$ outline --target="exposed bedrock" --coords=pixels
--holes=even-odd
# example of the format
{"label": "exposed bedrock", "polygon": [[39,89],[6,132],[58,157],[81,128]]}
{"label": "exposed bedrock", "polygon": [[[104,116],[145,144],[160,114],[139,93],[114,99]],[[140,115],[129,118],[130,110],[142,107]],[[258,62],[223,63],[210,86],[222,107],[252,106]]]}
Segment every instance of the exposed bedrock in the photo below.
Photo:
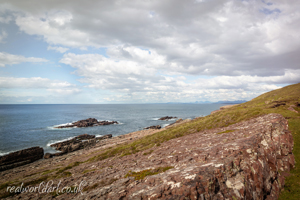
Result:
{"label": "exposed bedrock", "polygon": [[[115,166],[109,172],[101,175],[101,180],[116,180],[112,184],[92,190],[84,195],[77,196],[78,199],[86,199],[90,198],[103,199],[220,199],[277,199],[280,191],[284,185],[284,176],[290,169],[294,167],[294,157],[292,153],[293,145],[293,138],[291,134],[288,130],[288,124],[286,119],[278,114],[270,114],[246,121],[238,123],[227,127],[209,130],[170,140],[160,145],[148,150],[132,155],[120,157],[114,159],[101,161],[98,165],[102,166],[102,162],[109,166]],[[126,173],[139,172],[150,168],[167,167],[175,167],[157,175],[147,176],[141,180],[135,180],[131,177],[124,178]],[[90,177],[88,185],[92,185],[98,182],[100,177],[96,174]]]}
{"label": "exposed bedrock", "polygon": [[4,171],[5,170],[10,169],[27,164],[43,158],[44,152],[43,148],[39,147],[30,147],[32,148],[25,149],[8,154],[0,157],[0,171]]}
{"label": "exposed bedrock", "polygon": [[83,135],[76,136],[75,138],[65,141],[57,143],[50,145],[51,147],[55,147],[55,149],[61,151],[61,152],[50,154],[51,153],[46,153],[44,157],[46,159],[50,158],[54,156],[60,156],[64,154],[82,149],[93,146],[99,141],[105,139],[111,138],[112,136],[112,134],[108,134],[103,136],[97,137],[94,136],[96,135],[81,134]]}
{"label": "exposed bedrock", "polygon": [[117,121],[98,121],[97,119],[93,118],[87,118],[89,119],[81,120],[80,120],[71,124],[67,125],[59,126],[54,128],[65,128],[78,127],[82,127],[99,126],[115,124],[119,124],[118,123]]}
{"label": "exposed bedrock", "polygon": [[152,125],[154,126],[150,126],[143,129],[161,129],[161,126],[159,125]]}

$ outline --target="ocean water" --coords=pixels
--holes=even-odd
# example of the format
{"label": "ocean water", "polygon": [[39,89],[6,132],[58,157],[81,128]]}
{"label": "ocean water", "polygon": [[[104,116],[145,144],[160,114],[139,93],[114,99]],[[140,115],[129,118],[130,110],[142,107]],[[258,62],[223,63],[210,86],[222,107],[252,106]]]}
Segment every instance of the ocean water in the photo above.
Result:
{"label": "ocean water", "polygon": [[[72,104],[68,105],[65,104],[61,105],[42,105],[23,104],[19,105],[0,105],[0,156],[15,151],[35,146],[39,146],[44,148],[45,152],[56,152],[50,145],[51,144],[71,138],[85,133],[98,136],[108,134],[116,136],[140,130],[148,126],[157,125],[166,126],[176,120],[164,121],[157,120],[161,117],[168,116],[175,116],[183,119],[192,118],[209,115],[211,111],[218,109],[225,104],[121,104],[116,105],[114,104],[105,105],[101,104],[95,105],[76,105]],[[73,122],[88,118],[95,118],[99,120],[118,121],[120,124],[81,128],[76,128],[56,129],[55,126]]]}

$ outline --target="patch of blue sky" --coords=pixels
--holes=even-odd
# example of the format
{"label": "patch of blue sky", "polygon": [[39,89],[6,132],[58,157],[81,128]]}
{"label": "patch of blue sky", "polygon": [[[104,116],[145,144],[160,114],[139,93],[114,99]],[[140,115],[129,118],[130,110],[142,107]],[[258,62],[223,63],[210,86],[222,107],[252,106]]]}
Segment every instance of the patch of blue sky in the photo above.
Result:
{"label": "patch of blue sky", "polygon": [[266,0],[262,0],[260,1],[269,6],[273,5],[273,3],[269,2],[264,1]]}
{"label": "patch of blue sky", "polygon": [[[49,44],[44,41],[42,37],[34,35],[29,35],[19,30],[19,28],[14,23],[6,24],[1,23],[1,29],[7,32],[7,37],[5,38],[3,43],[0,43],[0,52],[4,52],[9,54],[21,56],[28,57],[42,58],[48,60],[48,62],[40,62],[36,63],[32,62],[24,62],[17,64],[8,65],[0,68],[0,76],[22,77],[26,78],[35,77],[40,77],[55,80],[67,81],[74,84],[79,82],[75,80],[80,78],[72,73],[76,70],[69,65],[65,65],[59,62],[63,56],[63,54],[59,52],[52,50],[48,50]],[[105,54],[105,50],[97,50],[97,53],[101,53]],[[79,51],[71,49],[70,52],[74,52],[76,53]],[[82,53],[84,51],[78,50]]]}
{"label": "patch of blue sky", "polygon": [[259,10],[261,11],[261,12],[267,15],[270,15],[276,13],[274,14],[278,14],[282,12],[277,8],[272,10],[267,8],[263,8]]}

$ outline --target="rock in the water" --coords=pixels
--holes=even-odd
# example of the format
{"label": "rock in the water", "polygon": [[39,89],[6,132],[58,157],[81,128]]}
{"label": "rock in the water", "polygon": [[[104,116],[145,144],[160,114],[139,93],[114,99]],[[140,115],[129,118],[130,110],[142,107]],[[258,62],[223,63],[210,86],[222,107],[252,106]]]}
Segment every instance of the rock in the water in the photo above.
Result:
{"label": "rock in the water", "polygon": [[177,117],[167,116],[163,117],[162,117],[158,120],[167,120],[167,121],[174,118],[178,118]]}
{"label": "rock in the water", "polygon": [[44,154],[44,152],[43,148],[39,147],[30,147],[32,148],[25,149],[8,154],[0,157],[0,171],[2,171],[13,168],[30,163],[40,159],[43,158]]}
{"label": "rock in the water", "polygon": [[154,126],[156,125],[152,126],[150,126],[143,129],[161,129],[161,126],[159,125]]}
{"label": "rock in the water", "polygon": [[119,124],[118,123],[117,121],[98,121],[97,119],[93,118],[87,118],[89,119],[81,120],[80,120],[71,124],[62,126],[54,127],[57,128],[65,128],[78,127],[82,127],[99,126],[115,124]]}

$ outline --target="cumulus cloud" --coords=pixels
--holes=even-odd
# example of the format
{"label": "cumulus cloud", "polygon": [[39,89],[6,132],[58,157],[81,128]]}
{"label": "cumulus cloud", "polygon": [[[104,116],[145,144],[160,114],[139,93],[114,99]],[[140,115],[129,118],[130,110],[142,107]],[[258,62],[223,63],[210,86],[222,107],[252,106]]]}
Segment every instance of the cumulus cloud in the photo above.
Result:
{"label": "cumulus cloud", "polygon": [[[300,16],[299,11],[300,3],[295,0],[289,2],[275,1],[271,4],[258,1],[237,1],[229,0],[199,1],[190,0],[186,1],[118,1],[98,1],[82,5],[79,1],[68,1],[58,2],[46,1],[42,4],[37,2],[34,6],[29,6],[19,1],[9,1],[10,9],[17,11],[16,23],[21,30],[31,35],[40,35],[50,44],[60,45],[79,48],[96,47],[108,47],[122,44],[149,49],[154,49],[159,54],[165,57],[169,70],[175,73],[206,75],[232,75],[236,76],[245,74],[263,76],[284,74],[286,69],[298,69],[299,56],[293,56],[300,51],[299,27]],[[278,56],[289,58],[289,64],[284,66],[278,64],[272,65]]]}
{"label": "cumulus cloud", "polygon": [[[108,1],[95,1],[83,3],[79,1],[44,1],[32,0],[32,4],[28,4],[22,1],[12,0],[6,2],[2,9],[14,13],[14,21],[21,31],[30,35],[38,36],[48,43],[48,50],[54,50],[63,53],[72,48],[87,49],[106,48],[106,56],[93,53],[80,54],[70,53],[65,53],[59,62],[75,68],[75,74],[80,76],[79,82],[86,84],[86,87],[101,90],[108,90],[118,93],[104,99],[111,100],[150,99],[165,100],[169,99],[184,100],[201,98],[206,99],[226,98],[233,99],[237,96],[241,98],[251,98],[265,91],[278,88],[278,84],[288,84],[297,83],[300,77],[299,65],[300,61],[300,2],[296,0],[287,1],[275,0],[270,3],[262,1],[210,0],[165,0],[141,1],[137,0],[125,1],[114,0]],[[19,63],[18,59],[10,59],[2,53],[0,59],[2,65]]]}
{"label": "cumulus cloud", "polygon": [[7,65],[18,64],[24,62],[34,62],[32,63],[41,62],[48,62],[48,60],[41,58],[30,57],[26,57],[19,55],[15,55],[4,52],[0,52],[0,67],[5,67]]}
{"label": "cumulus cloud", "polygon": [[7,37],[7,35],[6,31],[2,30],[0,34],[0,43],[3,43],[5,38]]}
{"label": "cumulus cloud", "polygon": [[76,87],[76,85],[70,83],[65,81],[51,80],[47,78],[36,77],[26,78],[6,77],[0,77],[0,88],[5,89],[15,89],[13,88],[21,89],[19,88],[26,89],[46,89],[51,92],[68,94],[72,94],[77,93],[81,91],[80,89]]}
{"label": "cumulus cloud", "polygon": [[52,50],[62,53],[64,53],[70,49],[68,48],[60,47],[52,46],[48,46],[47,50]]}
{"label": "cumulus cloud", "polygon": [[208,78],[199,78],[194,80],[190,80],[184,76],[170,76],[160,73],[160,69],[165,63],[165,58],[149,50],[145,50],[128,47],[115,47],[108,50],[108,58],[98,54],[83,54],[79,55],[71,53],[65,54],[60,62],[74,67],[76,74],[82,77],[79,81],[86,84],[91,88],[121,92],[122,93],[103,98],[107,101],[117,101],[121,102],[134,100],[143,102],[148,101],[158,102],[179,101],[196,101],[200,99],[210,100],[210,101],[219,99],[224,100],[250,99],[264,92],[280,88],[275,84],[290,84],[300,80],[300,70],[286,70],[284,75],[264,77],[260,76],[243,75],[237,76],[219,76]]}

